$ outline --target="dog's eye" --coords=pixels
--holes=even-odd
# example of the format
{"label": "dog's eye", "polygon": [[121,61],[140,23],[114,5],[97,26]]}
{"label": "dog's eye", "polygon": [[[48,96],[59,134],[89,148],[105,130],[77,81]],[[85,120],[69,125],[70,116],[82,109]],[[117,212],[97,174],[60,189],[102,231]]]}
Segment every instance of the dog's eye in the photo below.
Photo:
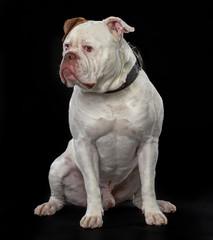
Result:
{"label": "dog's eye", "polygon": [[69,44],[65,44],[64,48],[66,49],[64,50],[69,50],[70,46]]}
{"label": "dog's eye", "polygon": [[90,46],[84,46],[84,49],[88,52],[90,52],[94,49]]}

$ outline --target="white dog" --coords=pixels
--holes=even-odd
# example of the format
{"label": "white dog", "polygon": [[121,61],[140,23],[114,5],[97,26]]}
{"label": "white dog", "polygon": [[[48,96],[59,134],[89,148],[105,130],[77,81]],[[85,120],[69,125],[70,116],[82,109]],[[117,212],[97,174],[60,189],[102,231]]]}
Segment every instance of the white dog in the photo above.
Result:
{"label": "white dog", "polygon": [[104,211],[118,203],[131,199],[135,205],[142,210],[145,216],[146,223],[150,225],[158,225],[167,224],[167,219],[163,213],[174,212],[177,208],[172,204],[165,201],[157,201],[154,188],[155,170],[158,154],[158,141],[162,126],[163,116],[163,104],[160,96],[138,63],[137,56],[123,38],[123,33],[133,32],[134,28],[129,26],[122,19],[115,17],[110,17],[102,21],[87,21],[82,18],[69,19],[65,22],[64,29],[65,33],[63,45],[63,57],[60,68],[60,76],[63,83],[70,87],[74,87],[69,109],[69,123],[73,138],[69,143],[65,152],[52,163],[49,174],[49,180],[51,191],[51,196],[48,202],[37,207],[34,213],[40,216],[51,215],[62,208],[66,201],[81,206],[87,206],[85,216],[80,220],[80,225],[84,228],[94,228],[101,227],[103,223],[102,218]]}

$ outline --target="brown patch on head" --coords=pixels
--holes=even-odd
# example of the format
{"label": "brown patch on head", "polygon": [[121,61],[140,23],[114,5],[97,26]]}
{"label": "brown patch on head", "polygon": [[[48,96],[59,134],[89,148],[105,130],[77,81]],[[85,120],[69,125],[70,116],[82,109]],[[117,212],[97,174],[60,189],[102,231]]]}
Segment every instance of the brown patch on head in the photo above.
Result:
{"label": "brown patch on head", "polygon": [[62,41],[63,43],[66,37],[72,29],[78,25],[87,21],[89,21],[81,17],[77,17],[75,18],[69,19],[65,21],[64,26],[64,33],[65,33],[62,39]]}

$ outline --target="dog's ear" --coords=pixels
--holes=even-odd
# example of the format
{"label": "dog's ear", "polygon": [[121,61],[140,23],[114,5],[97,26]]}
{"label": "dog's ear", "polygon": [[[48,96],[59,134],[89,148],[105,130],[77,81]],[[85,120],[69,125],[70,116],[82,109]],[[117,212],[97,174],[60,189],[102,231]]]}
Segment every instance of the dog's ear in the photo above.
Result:
{"label": "dog's ear", "polygon": [[120,40],[122,37],[124,32],[125,33],[134,32],[135,29],[127,24],[121,19],[117,17],[110,17],[103,20],[103,21],[108,27],[113,36],[118,40]]}
{"label": "dog's ear", "polygon": [[75,18],[69,19],[65,21],[64,26],[64,35],[62,39],[62,41],[63,43],[65,39],[68,34],[72,29],[78,25],[87,21],[87,20],[81,17],[77,17]]}

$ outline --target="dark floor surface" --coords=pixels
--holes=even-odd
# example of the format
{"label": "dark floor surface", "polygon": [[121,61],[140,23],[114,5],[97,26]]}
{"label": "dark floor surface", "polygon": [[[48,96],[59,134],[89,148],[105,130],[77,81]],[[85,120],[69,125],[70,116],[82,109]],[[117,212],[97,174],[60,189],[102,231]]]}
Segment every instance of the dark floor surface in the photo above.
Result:
{"label": "dark floor surface", "polygon": [[173,214],[167,214],[169,225],[159,227],[155,226],[149,226],[145,224],[144,216],[130,202],[126,202],[108,210],[103,217],[104,223],[102,229],[88,230],[82,229],[79,225],[79,221],[84,214],[85,208],[78,207],[70,205],[65,206],[60,212],[53,216],[47,217],[39,217],[33,215],[34,204],[18,204],[9,206],[1,206],[1,233],[2,239],[11,239],[11,235],[17,239],[38,240],[45,240],[49,239],[53,240],[84,239],[105,239],[109,240],[114,238],[122,240],[149,239],[153,240],[166,239],[172,240],[179,239],[192,239],[213,240],[213,198],[208,195],[192,200],[177,200],[173,201],[177,207],[177,212]]}

